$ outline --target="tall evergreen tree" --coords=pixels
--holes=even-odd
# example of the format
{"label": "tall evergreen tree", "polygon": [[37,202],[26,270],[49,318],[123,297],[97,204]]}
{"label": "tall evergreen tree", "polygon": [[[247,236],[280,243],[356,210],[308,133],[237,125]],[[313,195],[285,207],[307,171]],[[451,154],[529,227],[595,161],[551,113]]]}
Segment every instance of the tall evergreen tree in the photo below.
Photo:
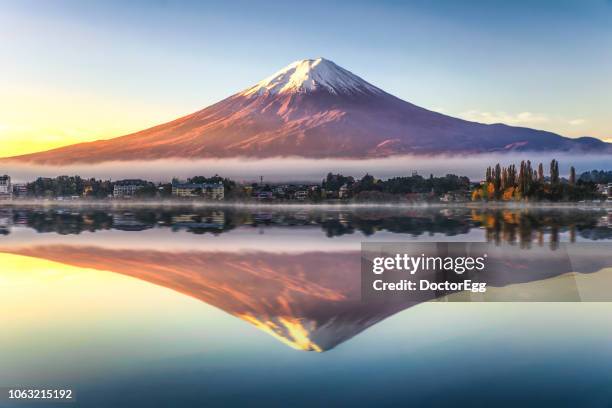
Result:
{"label": "tall evergreen tree", "polygon": [[511,187],[515,187],[517,183],[517,179],[516,168],[514,164],[513,164],[508,167],[508,186]]}
{"label": "tall evergreen tree", "polygon": [[520,191],[522,195],[525,195],[526,189],[526,165],[525,161],[521,161],[518,178],[518,186]]}
{"label": "tall evergreen tree", "polygon": [[538,180],[540,183],[544,183],[544,171],[543,164],[541,163],[539,163],[538,168]]}
{"label": "tall evergreen tree", "polygon": [[559,162],[554,159],[552,159],[550,166],[550,174],[551,184],[556,186],[559,182],[559,170],[558,163]]}
{"label": "tall evergreen tree", "polygon": [[493,179],[494,189],[496,197],[499,197],[501,190],[501,167],[499,163],[497,163],[493,171]]}
{"label": "tall evergreen tree", "polygon": [[526,164],[526,178],[525,183],[526,183],[525,187],[525,191],[527,195],[530,195],[532,188],[534,180],[534,173],[530,160],[528,160]]}

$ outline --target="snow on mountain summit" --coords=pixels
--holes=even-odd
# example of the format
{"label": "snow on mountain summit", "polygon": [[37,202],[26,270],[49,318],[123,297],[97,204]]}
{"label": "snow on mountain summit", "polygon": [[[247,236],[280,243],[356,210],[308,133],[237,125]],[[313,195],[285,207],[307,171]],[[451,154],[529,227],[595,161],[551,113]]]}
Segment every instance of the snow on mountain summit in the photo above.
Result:
{"label": "snow on mountain summit", "polygon": [[245,96],[268,94],[281,94],[304,93],[325,90],[333,94],[377,93],[383,93],[383,91],[350,72],[330,61],[323,58],[296,61],[253,86],[241,94]]}

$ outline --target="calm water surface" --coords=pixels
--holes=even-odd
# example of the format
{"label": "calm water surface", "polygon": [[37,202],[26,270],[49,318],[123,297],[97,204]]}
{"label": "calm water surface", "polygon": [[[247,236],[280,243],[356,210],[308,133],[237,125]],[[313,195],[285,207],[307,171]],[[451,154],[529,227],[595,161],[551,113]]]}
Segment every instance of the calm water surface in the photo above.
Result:
{"label": "calm water surface", "polygon": [[[362,242],[442,241],[489,242],[509,250],[558,252],[560,245],[598,245],[612,241],[612,214],[604,209],[543,210],[403,209],[340,209],[336,210],[192,208],[141,209],[0,207],[0,386],[64,386],[76,389],[79,407],[251,406],[376,405],[493,406],[610,406],[612,402],[612,303],[581,302],[545,303],[455,302],[462,294],[416,304],[368,304],[360,299],[360,246]],[[612,290],[612,259],[587,273],[565,270],[494,288],[488,300],[498,300],[511,290],[540,296],[570,283],[583,299]]]}

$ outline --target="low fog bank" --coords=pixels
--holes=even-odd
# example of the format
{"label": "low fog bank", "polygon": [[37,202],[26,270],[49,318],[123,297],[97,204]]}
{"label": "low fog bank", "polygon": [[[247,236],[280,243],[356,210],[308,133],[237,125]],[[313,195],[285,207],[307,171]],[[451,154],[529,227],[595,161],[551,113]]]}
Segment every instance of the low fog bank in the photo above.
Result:
{"label": "low fog bank", "polygon": [[169,181],[174,177],[185,178],[197,175],[211,176],[216,174],[243,182],[257,182],[262,175],[265,182],[308,181],[320,181],[329,172],[360,177],[368,173],[384,179],[391,177],[410,175],[415,172],[424,176],[431,174],[439,176],[451,173],[468,176],[472,180],[483,179],[486,167],[498,163],[505,165],[513,163],[518,164],[522,160],[530,160],[535,165],[540,162],[544,163],[547,173],[549,161],[553,158],[559,160],[561,176],[569,175],[569,167],[573,165],[578,173],[595,169],[612,170],[612,154],[590,155],[571,153],[532,153],[524,152],[507,154],[484,154],[465,156],[399,156],[388,158],[353,160],[345,159],[321,159],[287,158],[254,159],[246,158],[190,160],[180,160],[170,159],[146,161],[123,161],[94,164],[81,164],[65,166],[48,166],[9,162],[0,163],[0,174],[10,174],[15,182],[31,181],[39,177],[55,177],[61,175],[79,175],[85,178],[91,177],[116,180],[128,178],[141,178],[153,181]]}

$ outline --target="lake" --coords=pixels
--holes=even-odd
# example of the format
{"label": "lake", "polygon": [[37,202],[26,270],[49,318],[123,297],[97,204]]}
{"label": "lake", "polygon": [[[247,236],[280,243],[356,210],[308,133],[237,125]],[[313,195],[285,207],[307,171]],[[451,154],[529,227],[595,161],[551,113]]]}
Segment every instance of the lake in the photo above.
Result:
{"label": "lake", "polygon": [[[443,207],[428,208],[356,207],[195,207],[49,206],[0,206],[0,387],[64,387],[75,389],[78,407],[319,406],[418,405],[437,406],[610,406],[612,402],[612,302],[612,258],[607,246],[612,240],[612,210],[604,208],[532,208],[510,209]],[[360,269],[362,242],[486,242],[505,254],[539,254],[548,259],[572,253],[562,267],[519,270],[503,276],[485,297],[456,293],[417,302],[368,302],[361,298]],[[49,403],[36,403],[31,406],[54,406]]]}

